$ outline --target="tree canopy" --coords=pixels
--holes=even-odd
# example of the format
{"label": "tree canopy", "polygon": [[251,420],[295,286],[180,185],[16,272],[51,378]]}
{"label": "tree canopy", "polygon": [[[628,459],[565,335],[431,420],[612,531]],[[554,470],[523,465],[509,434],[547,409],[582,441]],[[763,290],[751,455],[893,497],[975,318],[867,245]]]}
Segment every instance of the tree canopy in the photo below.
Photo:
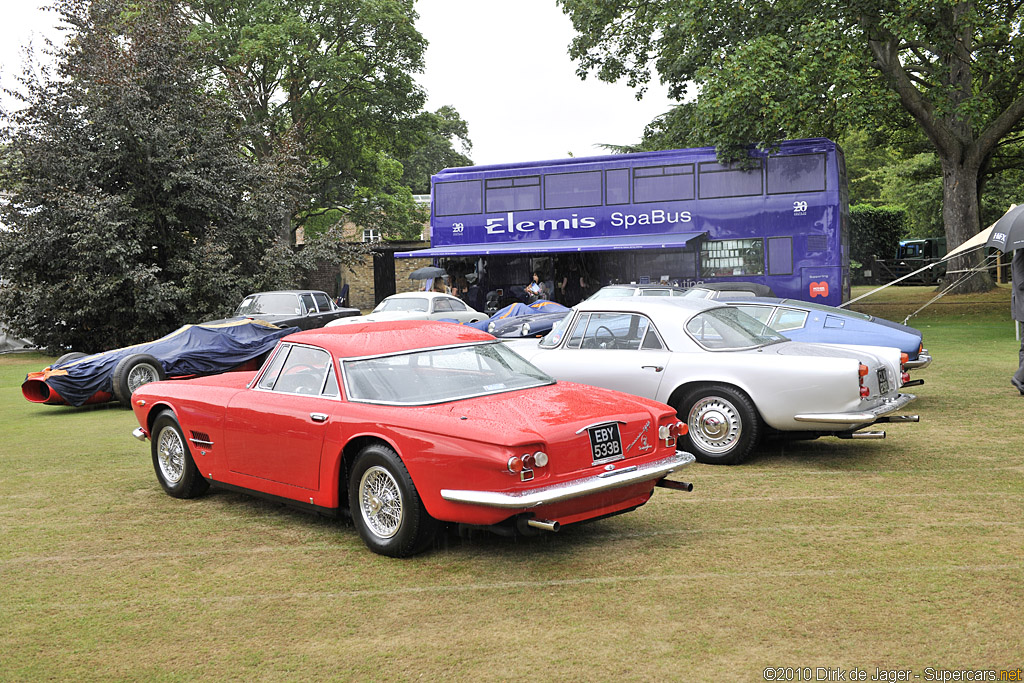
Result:
{"label": "tree canopy", "polygon": [[448,156],[453,154],[451,138],[465,134],[465,124],[450,106],[434,114],[423,111],[425,96],[412,75],[422,69],[426,41],[415,27],[414,0],[192,0],[188,4],[196,38],[206,47],[206,63],[241,106],[241,113],[255,133],[249,147],[258,158],[273,152],[280,137],[292,134],[298,140],[311,192],[305,205],[294,207],[281,230],[291,234],[305,218],[340,209],[346,220],[390,236],[418,234],[426,217],[413,200],[408,173],[420,163],[419,144],[432,137]]}
{"label": "tree canopy", "polygon": [[[344,267],[360,259],[366,247],[349,244],[342,227],[353,224],[387,235],[419,235],[426,216],[408,186],[460,157],[451,147],[458,138],[468,150],[466,125],[452,108],[422,112],[423,96],[411,77],[421,66],[424,41],[413,26],[412,0],[70,0],[53,1],[71,39],[63,46],[49,45],[55,67],[25,70],[18,93],[25,107],[4,119],[0,184],[10,196],[0,206],[0,317],[12,331],[51,349],[99,350],[156,338],[181,324],[224,316],[248,291],[298,286],[302,273],[325,258]],[[301,250],[291,247],[294,230],[308,221],[315,225]]]}
{"label": "tree canopy", "polygon": [[[979,231],[979,191],[1006,147],[1018,147],[1024,135],[1024,41],[1020,3],[1013,0],[970,3],[963,0],[941,0],[925,5],[911,0],[834,2],[754,0],[557,0],[572,20],[578,33],[570,49],[582,76],[594,72],[605,81],[623,78],[642,90],[656,69],[674,97],[685,102],[652,126],[651,135],[663,142],[717,145],[724,159],[736,159],[746,145],[756,144],[766,149],[782,139],[817,136],[837,138],[850,128],[865,128],[896,143],[924,139],[941,165],[943,224],[951,249]],[[967,288],[987,288],[987,278],[975,278]],[[953,266],[967,268],[977,260],[969,257]]]}
{"label": "tree canopy", "polygon": [[191,29],[171,0],[138,3],[115,0],[60,0],[56,5],[73,38],[56,51],[56,73],[24,77],[21,95],[27,105],[5,122],[4,185],[11,195],[0,208],[0,221],[8,227],[0,232],[0,316],[15,332],[51,349],[100,350],[155,338],[182,324],[222,314],[248,291],[268,284],[268,273],[295,278],[294,262],[276,246],[276,226],[284,206],[302,199],[301,170],[287,148],[258,160],[241,153],[246,128],[229,100],[205,81],[195,48],[186,40]]}

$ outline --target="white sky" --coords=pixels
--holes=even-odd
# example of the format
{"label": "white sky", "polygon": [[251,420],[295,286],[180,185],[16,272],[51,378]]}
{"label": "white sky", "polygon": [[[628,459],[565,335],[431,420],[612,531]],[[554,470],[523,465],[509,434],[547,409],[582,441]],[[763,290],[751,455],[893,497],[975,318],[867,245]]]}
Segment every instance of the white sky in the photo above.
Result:
{"label": "white sky", "polygon": [[[600,144],[630,144],[638,142],[647,123],[671,107],[663,87],[654,83],[641,101],[635,100],[635,92],[623,83],[606,84],[591,76],[584,82],[575,73],[576,65],[568,56],[568,46],[574,34],[570,21],[552,0],[417,0],[416,6],[421,18],[416,26],[429,42],[425,73],[417,78],[428,93],[427,109],[434,110],[443,105],[453,105],[468,124],[473,147],[469,155],[477,165],[603,154]],[[38,53],[43,35],[55,38],[62,35],[54,29],[55,14],[38,9],[44,0],[0,0],[0,80],[5,88],[15,87],[14,76],[22,71],[22,47],[33,41]],[[3,94],[0,101],[9,110],[15,102]]]}

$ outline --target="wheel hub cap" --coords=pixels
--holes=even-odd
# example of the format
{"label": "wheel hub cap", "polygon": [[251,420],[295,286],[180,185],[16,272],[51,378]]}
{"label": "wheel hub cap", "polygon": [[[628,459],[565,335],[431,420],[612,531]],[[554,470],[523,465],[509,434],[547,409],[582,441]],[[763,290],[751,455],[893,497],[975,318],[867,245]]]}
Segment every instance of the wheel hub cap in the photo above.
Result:
{"label": "wheel hub cap", "polygon": [[691,439],[704,450],[710,453],[721,454],[727,452],[735,447],[742,434],[742,422],[738,412],[730,402],[719,397],[709,397],[700,400],[692,407],[688,421]]}

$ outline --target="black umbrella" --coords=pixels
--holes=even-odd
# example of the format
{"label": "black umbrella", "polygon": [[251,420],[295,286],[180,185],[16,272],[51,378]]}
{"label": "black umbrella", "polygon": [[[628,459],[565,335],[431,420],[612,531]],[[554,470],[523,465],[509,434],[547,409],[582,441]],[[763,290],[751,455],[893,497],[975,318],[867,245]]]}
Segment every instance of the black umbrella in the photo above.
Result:
{"label": "black umbrella", "polygon": [[1011,208],[993,224],[986,246],[995,248],[1005,253],[1020,248],[1024,247],[1024,203]]}
{"label": "black umbrella", "polygon": [[447,275],[446,271],[442,268],[433,266],[426,266],[413,271],[409,276],[409,279],[414,280],[425,280],[433,278],[442,277]]}

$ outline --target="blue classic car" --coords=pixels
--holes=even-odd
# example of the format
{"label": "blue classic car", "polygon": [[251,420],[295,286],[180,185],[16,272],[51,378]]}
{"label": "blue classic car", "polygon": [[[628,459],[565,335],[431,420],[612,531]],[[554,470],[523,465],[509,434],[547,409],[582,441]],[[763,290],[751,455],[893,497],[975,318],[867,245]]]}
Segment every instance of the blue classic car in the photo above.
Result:
{"label": "blue classic car", "polygon": [[495,314],[482,329],[500,338],[539,337],[546,335],[557,322],[561,320],[569,313],[570,309],[555,302],[547,300],[538,300],[528,305],[518,304],[513,304],[506,313],[502,316],[503,309]]}
{"label": "blue classic car", "polygon": [[915,328],[854,311],[792,299],[764,297],[723,297],[719,301],[736,307],[778,332],[795,341],[821,343],[896,347],[908,356],[908,361],[903,366],[907,369],[923,368],[930,364],[932,358],[923,347],[921,332]]}

